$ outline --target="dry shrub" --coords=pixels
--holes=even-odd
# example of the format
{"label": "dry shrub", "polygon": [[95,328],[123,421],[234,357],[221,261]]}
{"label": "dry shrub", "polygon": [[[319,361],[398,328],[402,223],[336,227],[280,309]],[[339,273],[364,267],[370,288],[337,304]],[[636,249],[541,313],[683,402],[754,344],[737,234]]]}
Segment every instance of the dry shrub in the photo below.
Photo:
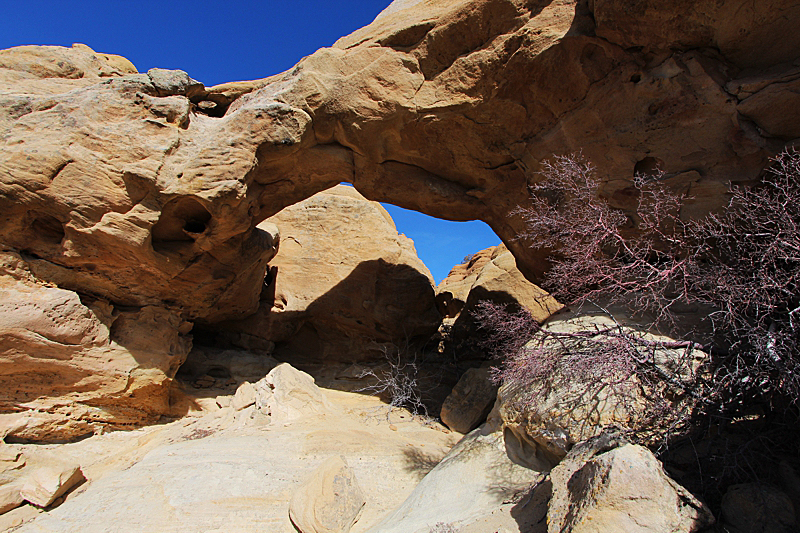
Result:
{"label": "dry shrub", "polygon": [[[644,355],[655,352],[639,337],[619,328],[560,336],[537,324],[522,311],[484,304],[477,313],[477,323],[493,333],[485,345],[504,360],[498,372],[499,380],[524,383],[558,373],[620,384],[627,375],[661,380],[681,390],[695,400],[693,427],[705,430],[704,437],[752,431],[737,439],[751,448],[768,432],[770,444],[748,453],[760,466],[768,455],[776,465],[782,453],[797,454],[798,400],[800,396],[800,153],[788,150],[775,158],[759,183],[751,187],[732,187],[727,208],[699,220],[683,219],[680,211],[686,197],[666,187],[663,172],[635,179],[640,201],[634,214],[615,209],[601,196],[601,182],[592,165],[579,154],[555,158],[543,164],[542,180],[531,188],[531,203],[516,211],[527,223],[527,231],[518,237],[532,247],[553,250],[552,267],[541,284],[555,297],[575,308],[587,303],[624,305],[645,331],[683,332],[671,348],[702,349],[711,355],[707,367],[689,384]],[[740,445],[723,457],[713,454],[703,465],[702,485],[744,481],[746,476],[729,475],[729,463],[743,461],[744,448]],[[696,306],[710,310],[705,321],[688,330],[681,310]],[[525,347],[535,333],[538,341]]]}
{"label": "dry shrub", "polygon": [[[531,205],[517,210],[527,220],[527,231],[522,236],[531,246],[558,250],[543,285],[556,297],[574,306],[597,300],[625,304],[635,315],[652,317],[648,327],[670,329],[680,323],[680,308],[699,303],[713,310],[703,328],[711,332],[701,338],[698,333],[687,340],[713,352],[712,378],[703,391],[706,407],[731,416],[746,402],[758,401],[779,407],[796,406],[800,393],[800,222],[800,153],[787,151],[775,158],[761,183],[752,188],[733,187],[727,209],[700,220],[683,220],[679,213],[685,198],[660,184],[664,174],[637,178],[636,185],[640,193],[638,208],[633,218],[612,207],[600,196],[600,181],[592,166],[579,155],[558,157],[544,165],[543,180],[532,188]],[[610,350],[624,358],[625,343],[615,342],[619,348]]]}

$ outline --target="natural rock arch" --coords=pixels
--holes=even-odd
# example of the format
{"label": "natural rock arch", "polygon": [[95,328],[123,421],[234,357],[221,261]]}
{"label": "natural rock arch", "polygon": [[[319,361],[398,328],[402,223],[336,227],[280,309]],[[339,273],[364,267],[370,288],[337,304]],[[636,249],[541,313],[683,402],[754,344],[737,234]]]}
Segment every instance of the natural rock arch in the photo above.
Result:
{"label": "natural rock arch", "polygon": [[[137,368],[166,382],[187,350],[187,321],[213,323],[248,315],[256,309],[266,266],[277,250],[277,235],[255,226],[281,209],[341,182],[351,182],[365,197],[452,220],[481,219],[490,225],[515,255],[520,269],[533,280],[544,268],[542,255],[515,238],[524,223],[510,213],[525,201],[542,159],[582,149],[605,181],[603,192],[617,208],[632,209],[635,196],[628,194],[633,173],[661,163],[668,184],[694,197],[683,209],[692,217],[724,204],[729,183],[755,180],[770,157],[800,136],[796,62],[800,45],[800,5],[791,0],[760,2],[642,2],[550,0],[396,1],[367,27],[306,58],[288,72],[259,81],[233,83],[207,89],[182,72],[155,69],[140,75],[124,59],[96,53],[86,47],[21,47],[0,52],[0,239],[4,253],[0,271],[24,283],[76,291],[82,301],[59,293],[99,332],[92,350],[118,349],[115,338],[135,338],[129,325],[140,319],[169,342],[168,357],[137,347]],[[157,415],[166,400],[138,399],[133,380],[110,401]]]}

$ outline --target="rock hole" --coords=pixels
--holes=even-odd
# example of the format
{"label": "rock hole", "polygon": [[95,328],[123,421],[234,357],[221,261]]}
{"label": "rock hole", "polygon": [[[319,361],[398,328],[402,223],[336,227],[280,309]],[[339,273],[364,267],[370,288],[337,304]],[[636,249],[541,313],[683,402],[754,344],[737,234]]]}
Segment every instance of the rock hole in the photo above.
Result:
{"label": "rock hole", "polygon": [[631,76],[630,81],[635,84],[639,83],[641,80],[641,74],[637,73]]}
{"label": "rock hole", "polygon": [[213,366],[207,370],[206,374],[213,377],[217,379],[229,379],[232,377],[230,372],[227,368],[220,366]]}
{"label": "rock hole", "polygon": [[639,177],[647,179],[652,179],[659,176],[663,167],[663,160],[649,156],[644,158],[635,164],[633,173],[634,177]]}
{"label": "rock hole", "polygon": [[159,252],[170,248],[170,243],[193,242],[196,236],[205,232],[212,218],[211,213],[195,199],[190,197],[183,197],[168,202],[164,207],[160,218],[152,230],[152,239],[154,249]]}
{"label": "rock hole", "polygon": [[31,225],[31,229],[37,238],[44,241],[48,244],[55,245],[60,245],[65,235],[63,224],[60,220],[51,215],[34,213],[34,219]]}
{"label": "rock hole", "polygon": [[184,231],[194,234],[199,234],[203,233],[206,229],[206,221],[201,220],[197,219],[191,219],[186,221],[184,225]]}

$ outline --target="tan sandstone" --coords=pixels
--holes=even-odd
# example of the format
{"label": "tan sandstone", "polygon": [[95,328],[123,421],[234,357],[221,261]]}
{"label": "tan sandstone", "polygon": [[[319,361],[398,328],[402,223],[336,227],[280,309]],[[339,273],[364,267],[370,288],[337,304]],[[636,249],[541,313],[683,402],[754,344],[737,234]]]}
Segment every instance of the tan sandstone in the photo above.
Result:
{"label": "tan sandstone", "polygon": [[[712,0],[671,4],[647,0],[631,5],[623,1],[407,0],[391,4],[372,24],[301,60],[295,68],[265,80],[208,90],[184,72],[156,69],[140,74],[122,58],[92,52],[88,47],[20,47],[0,52],[0,242],[4,251],[21,255],[38,283],[87,296],[121,311],[170,318],[179,337],[184,321],[214,324],[257,312],[267,264],[277,250],[277,234],[256,226],[286,207],[342,182],[352,183],[361,194],[448,220],[486,220],[514,254],[518,269],[532,280],[545,269],[544,254],[515,239],[525,225],[513,208],[524,203],[543,159],[579,150],[596,165],[611,204],[630,211],[637,205],[633,174],[658,166],[666,172],[665,183],[689,194],[683,215],[697,216],[725,204],[728,184],[755,180],[768,160],[797,137],[797,3],[787,0],[717,2]],[[123,391],[97,402],[46,391],[31,407],[26,391],[1,408],[7,413],[26,413],[26,421],[3,422],[23,439],[55,435],[67,419],[63,438],[93,432],[91,419],[99,408],[103,422],[140,423],[164,412],[172,354],[161,352],[138,393]],[[47,374],[51,389],[66,389],[88,373],[81,362],[64,375]],[[16,375],[21,391],[36,389],[41,372]],[[9,357],[29,358],[24,348]],[[14,427],[50,427],[32,432]]]}

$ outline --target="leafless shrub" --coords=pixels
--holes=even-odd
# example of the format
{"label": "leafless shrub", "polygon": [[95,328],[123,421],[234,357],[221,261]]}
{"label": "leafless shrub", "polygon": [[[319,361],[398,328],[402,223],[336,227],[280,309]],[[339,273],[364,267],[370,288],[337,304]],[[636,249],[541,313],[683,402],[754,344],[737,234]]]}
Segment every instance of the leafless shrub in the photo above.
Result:
{"label": "leafless shrub", "polygon": [[423,392],[419,375],[420,369],[417,361],[418,357],[416,351],[402,350],[395,346],[384,345],[380,348],[384,355],[384,368],[376,370],[366,369],[360,374],[358,378],[373,378],[377,383],[357,390],[360,392],[366,392],[372,394],[386,396],[391,407],[405,408],[415,415],[428,416],[428,411],[423,399]]}
{"label": "leafless shrub", "polygon": [[[685,197],[662,186],[662,174],[635,180],[639,193],[639,206],[633,218],[610,206],[600,195],[600,181],[592,166],[579,155],[558,157],[544,164],[543,180],[532,188],[531,205],[517,211],[527,222],[527,231],[521,236],[534,247],[558,250],[543,285],[558,298],[573,305],[598,299],[625,304],[635,313],[652,312],[652,327],[672,327],[679,320],[678,305],[702,303],[714,309],[710,317],[712,334],[704,340],[715,353],[712,383],[704,392],[704,401],[721,413],[735,413],[745,401],[764,401],[783,405],[796,403],[800,395],[800,339],[800,154],[787,151],[776,158],[762,183],[753,188],[733,187],[728,209],[699,221],[681,219],[680,209]],[[624,361],[628,344],[614,341],[604,361]],[[510,368],[505,369],[508,378],[514,379]]]}

